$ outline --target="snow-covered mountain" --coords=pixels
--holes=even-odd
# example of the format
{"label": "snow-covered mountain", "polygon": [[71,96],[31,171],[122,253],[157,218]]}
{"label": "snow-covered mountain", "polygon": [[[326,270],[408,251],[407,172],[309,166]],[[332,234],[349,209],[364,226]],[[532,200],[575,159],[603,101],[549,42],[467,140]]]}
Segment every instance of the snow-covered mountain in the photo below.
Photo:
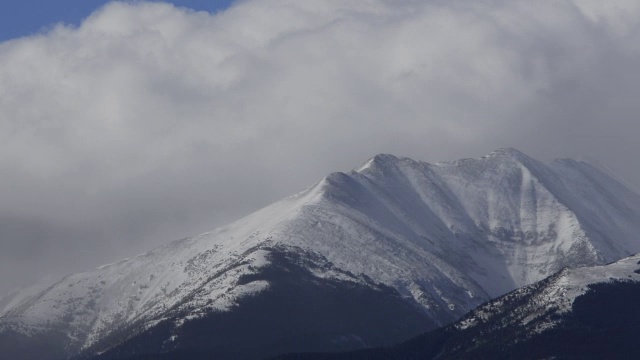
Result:
{"label": "snow-covered mountain", "polygon": [[[145,351],[172,351],[183,348],[209,346],[186,339],[187,330],[211,317],[238,316],[237,329],[257,327],[254,320],[238,315],[251,308],[270,330],[269,312],[280,311],[274,299],[288,288],[299,286],[299,292],[288,294],[281,303],[303,301],[310,306],[297,309],[301,318],[316,307],[337,312],[336,306],[349,307],[349,299],[339,294],[357,294],[375,310],[392,303],[397,316],[377,319],[390,325],[376,329],[369,325],[358,328],[369,315],[353,311],[340,315],[351,325],[326,324],[314,317],[294,333],[314,332],[326,335],[325,343],[309,345],[310,349],[328,350],[383,345],[454,321],[484,301],[542,279],[567,266],[574,267],[607,263],[640,251],[640,197],[588,163],[560,159],[545,165],[514,149],[501,149],[482,158],[432,164],[380,154],[349,173],[332,173],[311,188],[210,233],[176,241],[142,255],[68,277],[34,296],[20,296],[0,314],[0,348],[22,346],[31,349],[33,340],[46,347],[52,358],[104,352],[104,358],[136,354],[142,341],[155,344]],[[288,329],[296,317],[278,318],[273,315],[269,341],[286,343],[273,348],[273,352],[293,350],[286,345],[287,334],[279,334],[277,328]],[[323,289],[336,289],[333,307],[324,298]],[[238,339],[228,339],[215,344],[223,349]],[[410,318],[421,320],[405,327]]]}

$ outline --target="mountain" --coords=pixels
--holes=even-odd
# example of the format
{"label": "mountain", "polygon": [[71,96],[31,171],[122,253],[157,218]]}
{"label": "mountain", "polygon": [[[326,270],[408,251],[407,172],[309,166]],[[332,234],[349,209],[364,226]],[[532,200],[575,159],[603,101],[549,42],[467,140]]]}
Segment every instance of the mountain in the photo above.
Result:
{"label": "mountain", "polygon": [[452,325],[428,333],[396,346],[341,354],[305,354],[280,356],[280,360],[310,360],[445,359],[634,359],[638,357],[637,338],[640,333],[640,312],[637,307],[640,302],[640,253],[608,265],[573,269],[566,268],[544,280],[517,290],[482,305]]}
{"label": "mountain", "polygon": [[219,358],[253,358],[287,352],[341,350],[388,345],[453,322],[483,302],[546,277],[564,268],[603,264],[640,251],[640,197],[609,176],[587,163],[564,159],[545,164],[513,149],[501,149],[481,158],[431,164],[390,155],[378,155],[349,173],[333,173],[303,192],[276,203],[227,226],[198,236],[176,241],[150,252],[84,273],[72,275],[33,296],[19,296],[0,315],[0,349],[16,358],[58,359],[71,356],[121,359],[145,354],[215,352]]}

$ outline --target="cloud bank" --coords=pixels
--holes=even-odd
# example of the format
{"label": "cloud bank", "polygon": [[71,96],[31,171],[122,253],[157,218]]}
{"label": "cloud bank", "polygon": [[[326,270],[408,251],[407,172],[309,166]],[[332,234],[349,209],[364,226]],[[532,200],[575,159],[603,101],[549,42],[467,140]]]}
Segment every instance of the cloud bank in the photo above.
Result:
{"label": "cloud bank", "polygon": [[328,172],[353,168],[376,153],[387,152],[433,161],[484,155],[497,147],[514,146],[538,158],[586,156],[613,169],[633,186],[640,187],[640,162],[637,158],[640,120],[640,3],[632,1],[563,0],[539,2],[523,1],[245,0],[218,14],[196,12],[162,3],[112,3],[96,11],[78,27],[58,25],[44,34],[0,43],[0,293],[49,273],[80,271],[177,238],[206,231],[310,185]]}

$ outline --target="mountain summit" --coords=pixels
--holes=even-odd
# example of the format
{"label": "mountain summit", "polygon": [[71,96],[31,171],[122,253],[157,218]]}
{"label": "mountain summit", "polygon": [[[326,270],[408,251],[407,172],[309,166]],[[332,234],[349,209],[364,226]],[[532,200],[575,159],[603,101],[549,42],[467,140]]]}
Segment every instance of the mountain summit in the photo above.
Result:
{"label": "mountain summit", "polygon": [[175,241],[150,252],[87,272],[69,276],[44,291],[8,305],[0,316],[0,348],[15,351],[16,359],[35,356],[52,359],[100,354],[103,359],[128,358],[147,353],[216,351],[220,358],[248,358],[285,352],[351,349],[370,346],[387,345],[452,322],[485,301],[546,277],[564,268],[604,264],[640,251],[640,197],[606,174],[587,163],[567,159],[544,164],[514,149],[500,149],[484,157],[432,164],[384,154],[377,155],[349,173],[334,172],[305,191],[267,207],[229,225],[195,237]]}

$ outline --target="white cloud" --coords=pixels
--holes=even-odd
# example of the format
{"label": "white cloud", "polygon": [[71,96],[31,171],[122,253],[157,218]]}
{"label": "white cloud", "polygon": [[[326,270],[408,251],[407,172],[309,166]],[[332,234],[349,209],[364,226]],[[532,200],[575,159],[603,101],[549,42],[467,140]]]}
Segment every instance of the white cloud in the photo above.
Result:
{"label": "white cloud", "polygon": [[[46,34],[0,43],[0,219],[13,223],[38,224],[38,241],[18,226],[1,240],[17,253],[30,253],[30,259],[11,260],[11,251],[0,255],[4,267],[22,267],[27,278],[48,271],[72,271],[175,238],[207,230],[302,188],[333,170],[347,170],[377,152],[391,152],[431,161],[483,154],[500,146],[514,146],[539,157],[587,155],[612,165],[631,181],[640,184],[636,161],[640,86],[640,6],[634,1],[391,1],[387,0],[339,1],[248,0],[216,15],[155,3],[112,3],[97,11],[76,28],[59,25]],[[2,275],[0,290],[16,283],[11,275]]]}

